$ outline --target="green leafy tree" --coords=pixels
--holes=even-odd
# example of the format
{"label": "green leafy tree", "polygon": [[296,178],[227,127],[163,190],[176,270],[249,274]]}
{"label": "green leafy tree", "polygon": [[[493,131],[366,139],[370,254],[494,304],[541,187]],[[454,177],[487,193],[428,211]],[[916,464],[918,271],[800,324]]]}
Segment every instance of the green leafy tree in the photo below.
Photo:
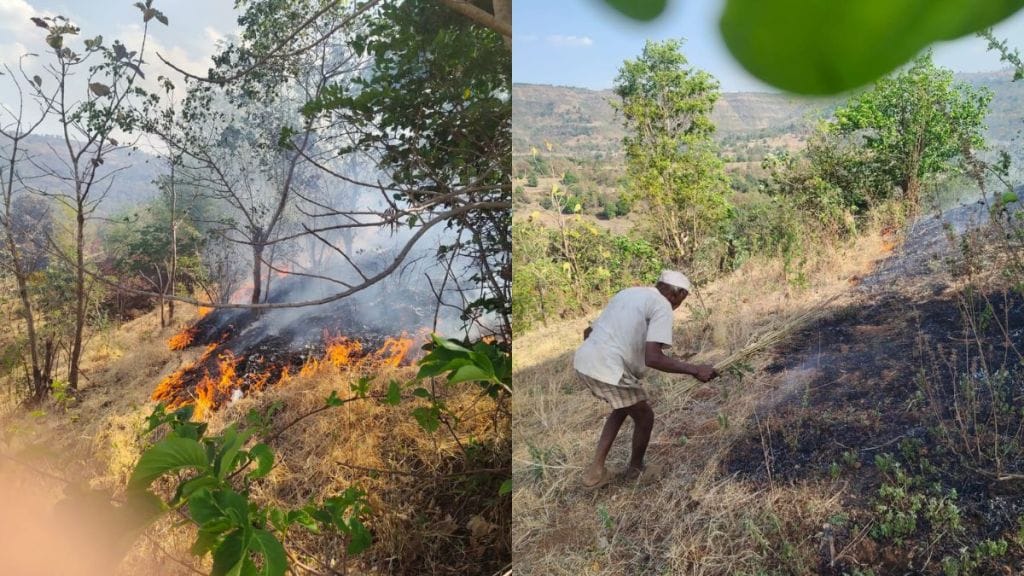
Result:
{"label": "green leafy tree", "polygon": [[837,134],[859,136],[870,153],[867,161],[880,197],[884,198],[897,188],[912,208],[919,203],[921,184],[926,178],[954,170],[957,160],[963,158],[964,150],[977,149],[984,147],[984,119],[991,96],[987,90],[973,88],[963,82],[954,82],[952,71],[935,67],[929,52],[915,59],[908,69],[879,81],[872,89],[856,97],[836,111],[830,129]]}
{"label": "green leafy tree", "polygon": [[349,42],[354,51],[373,58],[369,72],[346,83],[333,83],[303,108],[308,117],[323,116],[348,124],[358,136],[353,148],[380,157],[379,168],[392,179],[396,221],[412,226],[426,227],[441,223],[461,239],[442,242],[436,255],[443,260],[457,255],[473,263],[459,283],[479,295],[458,305],[468,322],[493,317],[496,332],[505,338],[510,337],[511,284],[510,237],[512,194],[511,169],[511,55],[500,35],[430,0],[416,0],[404,2],[382,2],[374,19]]}
{"label": "green leafy tree", "polygon": [[729,187],[723,164],[712,139],[714,128],[710,115],[719,94],[718,82],[708,73],[691,68],[681,50],[682,40],[670,40],[663,42],[647,42],[639,59],[624,62],[613,88],[622,101],[615,106],[621,114],[628,134],[624,139],[629,187],[632,196],[645,201],[651,206],[650,235],[665,251],[665,257],[673,263],[690,267],[698,254],[714,241],[714,236],[729,215],[729,207],[725,197]]}

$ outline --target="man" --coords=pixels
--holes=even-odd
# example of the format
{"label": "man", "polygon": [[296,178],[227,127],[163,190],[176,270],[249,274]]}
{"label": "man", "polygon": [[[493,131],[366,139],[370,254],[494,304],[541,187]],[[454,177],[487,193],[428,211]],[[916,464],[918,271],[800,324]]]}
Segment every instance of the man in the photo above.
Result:
{"label": "man", "polygon": [[612,410],[606,421],[598,442],[594,460],[583,472],[583,485],[591,489],[608,483],[609,475],[604,462],[621,426],[627,416],[632,418],[634,423],[631,458],[626,471],[626,477],[638,477],[644,472],[644,456],[649,442],[654,421],[654,414],[640,381],[648,368],[670,373],[688,374],[705,383],[718,376],[713,366],[687,363],[664,355],[663,347],[671,347],[673,334],[673,311],[679,307],[691,291],[691,283],[684,274],[665,269],[654,287],[636,287],[623,290],[615,295],[593,325],[584,332],[584,342],[574,356],[574,367],[578,377],[596,397],[609,403]]}

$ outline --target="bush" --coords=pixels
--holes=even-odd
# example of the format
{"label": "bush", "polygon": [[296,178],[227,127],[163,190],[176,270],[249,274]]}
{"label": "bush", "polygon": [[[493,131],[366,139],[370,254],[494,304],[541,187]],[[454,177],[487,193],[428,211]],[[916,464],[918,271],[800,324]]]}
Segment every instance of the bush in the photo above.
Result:
{"label": "bush", "polygon": [[591,307],[603,305],[611,295],[626,287],[654,283],[661,268],[661,261],[654,247],[644,240],[626,235],[614,235],[585,222],[577,221],[568,224],[564,232],[545,228],[535,223],[527,221],[513,223],[513,332],[518,334],[550,319],[581,314]]}

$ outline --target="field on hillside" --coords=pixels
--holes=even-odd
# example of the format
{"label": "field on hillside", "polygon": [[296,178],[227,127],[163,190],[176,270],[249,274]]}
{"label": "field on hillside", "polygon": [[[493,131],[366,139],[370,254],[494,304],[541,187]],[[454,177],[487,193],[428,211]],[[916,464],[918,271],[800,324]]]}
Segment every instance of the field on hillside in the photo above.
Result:
{"label": "field on hillside", "polygon": [[[513,551],[518,574],[545,574],[1011,574],[1024,570],[1024,475],[1021,470],[1024,417],[1015,406],[1024,391],[1024,374],[1020,374],[1024,301],[1006,280],[1019,248],[1005,241],[1006,227],[990,223],[985,207],[973,203],[923,217],[899,237],[875,229],[854,241],[823,249],[809,262],[806,286],[793,286],[778,259],[753,260],[701,290],[677,312],[675,354],[714,363],[829,299],[819,315],[749,363],[745,371],[702,385],[689,378],[657,374],[648,384],[657,418],[647,461],[666,466],[666,475],[650,484],[619,479],[595,492],[581,487],[580,470],[589,463],[607,408],[575,381],[571,358],[591,317],[551,324],[516,338],[513,364],[519,393],[514,408]],[[631,427],[625,425],[608,460],[613,475],[626,465]]]}

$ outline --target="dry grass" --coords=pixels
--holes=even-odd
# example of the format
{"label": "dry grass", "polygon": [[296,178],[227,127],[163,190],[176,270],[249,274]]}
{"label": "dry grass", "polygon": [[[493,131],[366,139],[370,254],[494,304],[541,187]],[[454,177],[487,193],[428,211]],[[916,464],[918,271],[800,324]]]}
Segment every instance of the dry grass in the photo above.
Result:
{"label": "dry grass", "polygon": [[[640,486],[620,480],[593,493],[579,485],[579,471],[589,462],[608,408],[576,384],[571,359],[590,318],[545,328],[516,339],[514,378],[517,388],[513,417],[513,468],[516,487],[513,497],[513,551],[518,574],[755,574],[770,566],[792,574],[817,570],[822,541],[817,535],[823,525],[839,508],[840,484],[829,482],[758,489],[722,472],[721,460],[738,438],[754,428],[754,411],[779,384],[757,371],[740,380],[729,376],[708,385],[691,386],[691,378],[654,374],[647,383],[657,420],[647,460],[667,465],[668,474],[654,485]],[[868,234],[852,244],[824,250],[805,265],[808,286],[797,288],[788,283],[780,261],[751,260],[736,272],[693,295],[677,313],[676,354],[702,362],[717,362],[782,329],[823,301],[855,284],[887,252],[881,234]],[[628,460],[631,423],[623,427],[607,461],[614,475]],[[841,306],[842,296],[826,308]]]}
{"label": "dry grass", "polygon": [[[438,383],[439,392],[459,419],[431,435],[422,430],[410,413],[422,400],[409,400],[394,408],[372,400],[355,401],[303,421],[272,442],[277,465],[267,479],[252,487],[256,502],[290,509],[334,495],[355,484],[367,491],[373,511],[367,524],[374,536],[373,548],[347,563],[352,573],[434,574],[495,573],[509,562],[510,551],[511,497],[498,497],[498,487],[506,476],[511,445],[509,408],[464,386],[445,391]],[[83,364],[86,376],[81,401],[65,407],[52,402],[34,415],[20,412],[0,422],[4,442],[0,442],[0,454],[11,455],[41,471],[120,494],[147,440],[141,435],[145,418],[154,408],[149,396],[160,379],[193,359],[194,352],[171,352],[165,342],[195,313],[182,307],[179,325],[159,329],[157,315],[148,314],[104,336],[97,336]],[[345,398],[358,374],[330,371],[307,377],[293,377],[284,385],[252,398],[245,398],[210,417],[210,434],[244,418],[250,408],[263,412],[274,402],[282,405],[273,420],[272,429],[322,405],[333,389]],[[187,553],[196,533],[169,517],[151,527],[120,565],[119,574],[193,574],[193,569],[209,569]],[[299,535],[291,544],[304,563],[325,574],[340,569],[339,542],[332,538]],[[371,394],[384,392],[390,378],[405,380],[415,375],[413,368],[385,368],[378,370]],[[60,498],[61,482],[55,482],[47,502]]]}

